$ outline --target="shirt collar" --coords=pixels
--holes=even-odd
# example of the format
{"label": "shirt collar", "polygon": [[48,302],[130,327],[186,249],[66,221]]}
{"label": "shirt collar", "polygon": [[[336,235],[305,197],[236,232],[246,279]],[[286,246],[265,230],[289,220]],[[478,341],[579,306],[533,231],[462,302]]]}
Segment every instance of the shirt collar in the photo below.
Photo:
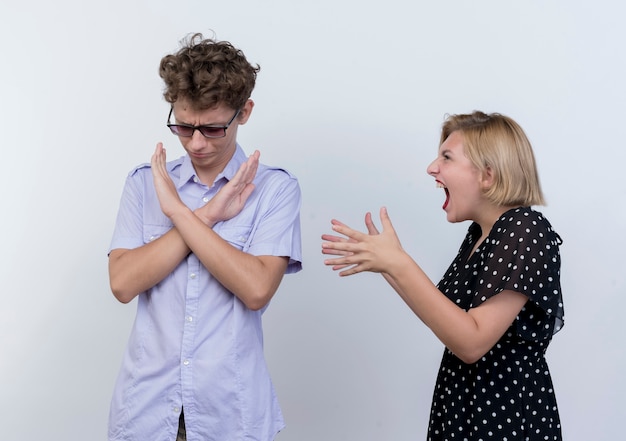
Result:
{"label": "shirt collar", "polygon": [[[236,144],[236,149],[231,159],[220,173],[216,177],[215,182],[219,181],[222,177],[228,181],[233,178],[242,164],[248,159],[239,144]],[[191,180],[191,181],[198,182],[195,170],[188,154],[186,154],[182,159],[182,163],[177,164],[172,162],[170,170],[171,171],[178,166],[180,167],[180,172],[177,187],[179,189]]]}

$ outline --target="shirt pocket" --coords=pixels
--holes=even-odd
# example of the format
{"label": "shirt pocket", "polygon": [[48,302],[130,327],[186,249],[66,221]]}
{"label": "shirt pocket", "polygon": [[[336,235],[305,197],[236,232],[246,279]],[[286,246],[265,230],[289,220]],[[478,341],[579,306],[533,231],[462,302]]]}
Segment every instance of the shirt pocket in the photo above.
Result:
{"label": "shirt pocket", "polygon": [[172,225],[163,225],[145,224],[143,228],[143,237],[144,245],[155,240],[162,236],[169,231],[172,227]]}
{"label": "shirt pocket", "polygon": [[248,243],[252,228],[252,226],[235,226],[225,225],[216,232],[225,240],[231,244],[231,245],[240,250],[247,248],[246,244]]}

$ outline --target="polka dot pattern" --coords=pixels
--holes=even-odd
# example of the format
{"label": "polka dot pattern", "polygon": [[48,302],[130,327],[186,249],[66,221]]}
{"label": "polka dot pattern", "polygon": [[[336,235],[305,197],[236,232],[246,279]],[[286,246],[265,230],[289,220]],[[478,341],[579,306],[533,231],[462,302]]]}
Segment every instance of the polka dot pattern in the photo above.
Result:
{"label": "polka dot pattern", "polygon": [[541,213],[526,207],[506,211],[494,225],[489,235],[475,251],[471,251],[481,234],[480,227],[473,222],[455,259],[438,285],[439,289],[460,307],[466,310],[476,307],[503,290],[513,290],[526,295],[529,300],[514,322],[491,350],[476,363],[465,364],[446,348],[444,353],[435,388],[428,434],[428,440],[561,440],[560,420],[550,374],[544,355],[553,335],[562,328],[564,314],[560,283],[560,260],[559,247],[561,239]]}

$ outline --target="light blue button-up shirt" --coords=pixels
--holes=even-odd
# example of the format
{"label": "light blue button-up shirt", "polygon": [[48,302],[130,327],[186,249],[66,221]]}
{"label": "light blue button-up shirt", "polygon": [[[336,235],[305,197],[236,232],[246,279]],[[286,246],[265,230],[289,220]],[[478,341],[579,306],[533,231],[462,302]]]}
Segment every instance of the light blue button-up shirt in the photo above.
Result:
{"label": "light blue button-up shirt", "polygon": [[[263,311],[250,310],[210,274],[192,252],[171,274],[152,288],[138,296],[136,317],[114,391],[110,413],[109,440],[173,441],[176,437],[180,412],[184,408],[188,441],[272,440],[285,424],[264,359],[261,319]],[[260,164],[254,182],[256,187],[241,213],[232,219],[215,225],[213,230],[233,246],[253,255],[289,256],[287,274],[301,270],[301,238],[299,214],[301,195],[297,179],[287,171]],[[161,211],[149,165],[137,167],[129,174],[123,192],[110,250],[119,248],[134,249],[156,239],[172,228],[172,223]],[[235,173],[247,157],[238,145],[234,156],[210,188],[198,181],[188,155],[168,163],[168,170],[184,203],[192,210],[206,204]]]}

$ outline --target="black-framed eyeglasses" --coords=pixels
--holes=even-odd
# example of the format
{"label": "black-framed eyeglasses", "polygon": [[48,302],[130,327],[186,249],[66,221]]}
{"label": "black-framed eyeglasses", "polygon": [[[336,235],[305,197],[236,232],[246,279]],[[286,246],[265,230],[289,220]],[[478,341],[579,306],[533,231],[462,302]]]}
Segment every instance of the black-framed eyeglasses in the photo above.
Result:
{"label": "black-framed eyeglasses", "polygon": [[185,124],[176,124],[170,123],[171,116],[173,112],[173,106],[170,110],[167,121],[167,125],[173,134],[183,137],[192,137],[196,129],[206,138],[221,138],[226,136],[226,130],[233,122],[242,109],[238,109],[228,123],[222,126],[210,125],[201,125],[197,126]]}

